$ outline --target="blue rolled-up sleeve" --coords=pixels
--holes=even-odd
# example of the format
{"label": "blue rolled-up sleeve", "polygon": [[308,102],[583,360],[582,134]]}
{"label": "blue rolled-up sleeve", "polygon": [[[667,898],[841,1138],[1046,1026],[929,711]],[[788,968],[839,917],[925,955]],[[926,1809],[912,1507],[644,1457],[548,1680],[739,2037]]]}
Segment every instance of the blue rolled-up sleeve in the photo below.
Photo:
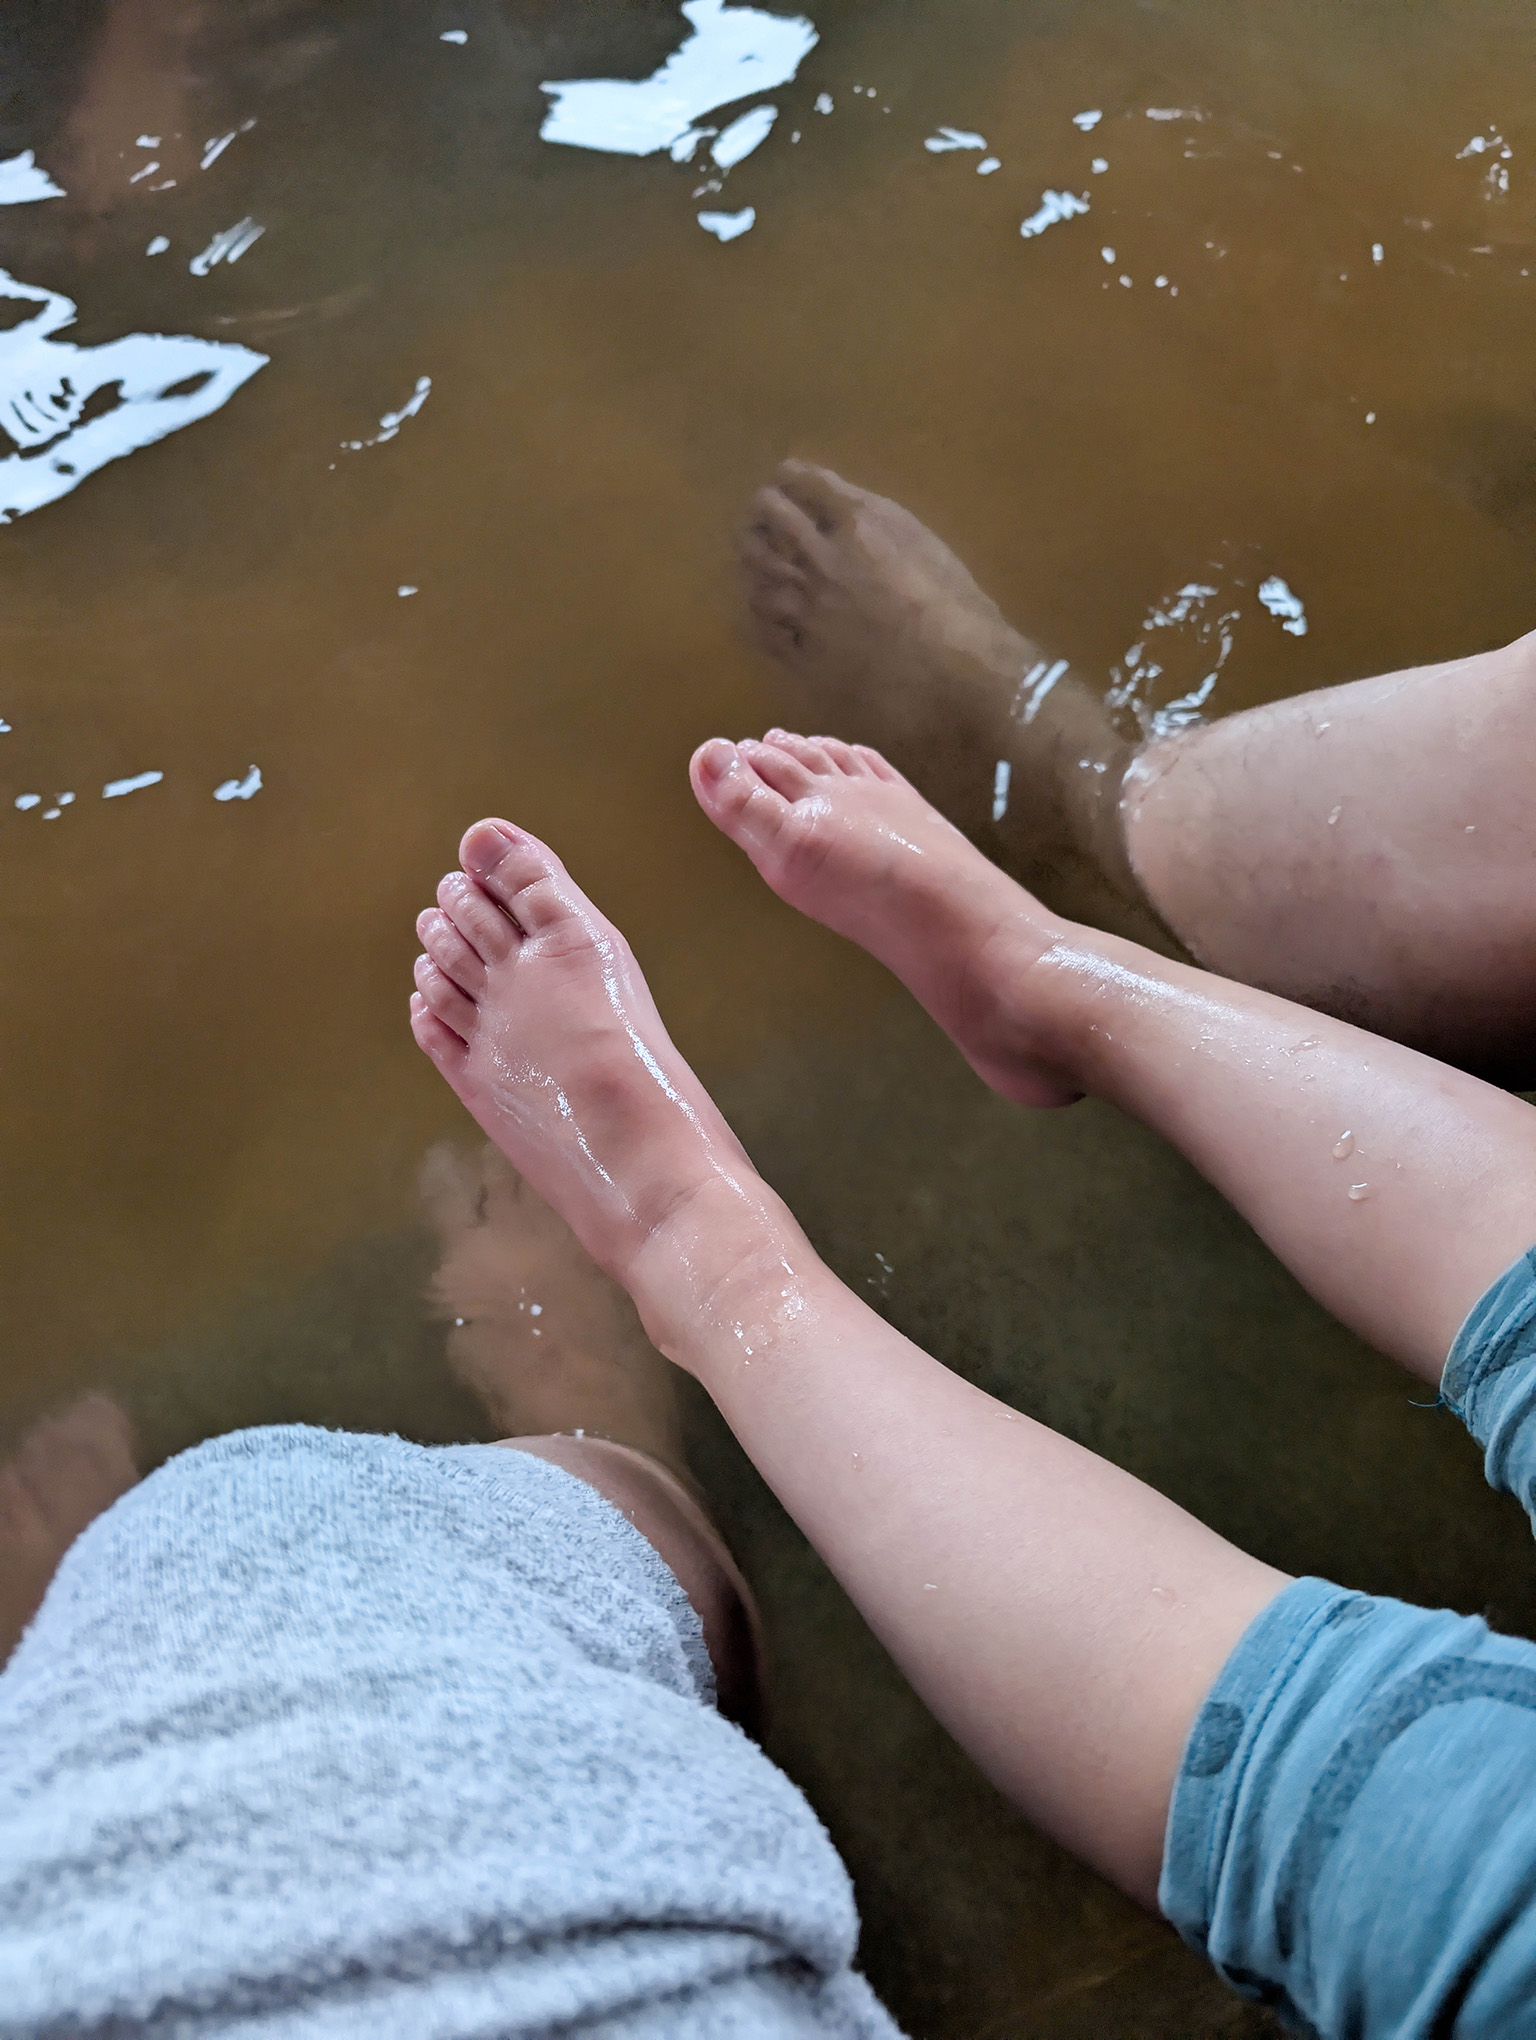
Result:
{"label": "blue rolled-up sleeve", "polygon": [[1159,1900],[1166,1915],[1242,1994],[1269,2004],[1293,2029],[1335,2040],[1528,2040],[1536,2031],[1536,1646],[1490,1632],[1483,1621],[1350,1592],[1306,1578],[1285,1589],[1250,1626],[1212,1688],[1192,1731],[1171,1804]]}
{"label": "blue rolled-up sleeve", "polygon": [[1490,1288],[1468,1316],[1454,1344],[1442,1378],[1441,1397],[1483,1447],[1489,1484],[1520,1499],[1536,1528],[1536,1250],[1529,1250]]}

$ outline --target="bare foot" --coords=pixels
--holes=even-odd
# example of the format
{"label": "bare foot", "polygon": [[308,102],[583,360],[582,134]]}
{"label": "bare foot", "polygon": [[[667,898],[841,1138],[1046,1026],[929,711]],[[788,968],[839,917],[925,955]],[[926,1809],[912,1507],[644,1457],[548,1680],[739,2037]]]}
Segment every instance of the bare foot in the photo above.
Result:
{"label": "bare foot", "polygon": [[35,1426],[0,1472],[0,1667],[6,1662],[39,1607],[62,1557],[81,1532],[139,1479],[130,1424],[121,1410],[104,1395],[92,1394]]}
{"label": "bare foot", "polygon": [[[671,1042],[626,942],[575,885],[552,851],[507,821],[474,824],[460,843],[463,868],[443,878],[436,905],[416,923],[426,953],[418,958],[410,1018],[416,1039],[496,1146],[539,1194],[565,1217],[590,1256],[637,1298],[635,1263],[659,1231],[682,1224],[691,1200],[720,1191],[746,1222],[772,1199],[723,1118]],[[641,1304],[642,1317],[654,1342],[670,1351]]]}
{"label": "bare foot", "polygon": [[711,820],[746,852],[771,888],[791,905],[867,948],[908,987],[991,1087],[1019,1102],[1042,1107],[1070,1103],[1081,1093],[1037,1058],[1019,1018],[1029,969],[1054,943],[1062,925],[991,863],[876,751],[832,738],[807,738],[775,729],[761,742],[710,741],[695,754],[689,771],[697,797]]}
{"label": "bare foot", "polygon": [[1133,912],[1131,931],[1146,939],[1145,906],[1124,847],[1119,793],[1135,749],[1113,731],[1101,699],[1010,625],[953,552],[904,508],[808,463],[790,460],[753,499],[738,548],[757,642],[798,685],[807,717],[849,739],[873,742],[968,836],[1060,910],[1113,923]]}
{"label": "bare foot", "polygon": [[676,1372],[648,1342],[629,1297],[596,1266],[565,1223],[492,1146],[473,1154],[445,1142],[431,1151],[422,1170],[422,1194],[442,1244],[442,1259],[433,1283],[434,1300],[451,1325],[447,1350],[452,1369],[478,1398],[501,1435],[581,1433],[629,1446],[678,1468],[683,1466]]}

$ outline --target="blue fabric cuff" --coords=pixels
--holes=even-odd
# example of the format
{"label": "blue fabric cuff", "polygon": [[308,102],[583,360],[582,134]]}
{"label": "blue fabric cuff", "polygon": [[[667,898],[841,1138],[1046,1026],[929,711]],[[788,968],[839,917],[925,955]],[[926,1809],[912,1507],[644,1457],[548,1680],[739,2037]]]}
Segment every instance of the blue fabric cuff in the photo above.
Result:
{"label": "blue fabric cuff", "polygon": [[1484,1448],[1487,1479],[1492,1487],[1515,1495],[1536,1519],[1536,1332],[1536,1250],[1524,1253],[1487,1291],[1468,1316],[1453,1345],[1442,1379],[1441,1400],[1457,1415]]}
{"label": "blue fabric cuff", "polygon": [[1208,1958],[1238,1993],[1269,2006],[1295,2028],[1300,2023],[1284,1992],[1250,1966],[1225,1964],[1211,1944],[1211,1930],[1218,1910],[1219,1886],[1233,1852],[1234,1830],[1246,1776],[1262,1743],[1268,1714],[1321,1631],[1346,1605],[1361,1598],[1320,1579],[1303,1577],[1284,1589],[1250,1624],[1222,1669],[1191,1729],[1171,1801],[1159,1888],[1159,1907],[1189,1945]]}

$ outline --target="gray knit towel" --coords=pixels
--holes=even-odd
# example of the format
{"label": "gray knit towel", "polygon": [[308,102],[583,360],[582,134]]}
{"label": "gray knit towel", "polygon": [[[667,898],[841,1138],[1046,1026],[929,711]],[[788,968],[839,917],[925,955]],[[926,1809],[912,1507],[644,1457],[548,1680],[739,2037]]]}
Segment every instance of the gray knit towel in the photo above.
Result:
{"label": "gray knit towel", "polygon": [[852,1967],[858,1927],[847,1872],[801,1793],[712,1704],[712,1679],[697,1616],[653,1548],[587,1484],[530,1455],[493,1448],[424,1449],[395,1439],[288,1427],[237,1432],[176,1458],[125,1496],[76,1542],[0,1682],[0,2035],[5,2040],[213,2040],[494,2040],[560,2034],[687,2040],[816,2035],[892,2040],[896,2029]]}

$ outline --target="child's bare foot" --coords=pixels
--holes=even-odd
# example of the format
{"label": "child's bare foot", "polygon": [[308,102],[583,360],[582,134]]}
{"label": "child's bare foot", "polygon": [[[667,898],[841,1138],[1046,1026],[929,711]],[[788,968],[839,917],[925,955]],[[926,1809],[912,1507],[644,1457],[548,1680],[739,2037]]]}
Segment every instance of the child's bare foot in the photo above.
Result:
{"label": "child's bare foot", "polygon": [[635,1296],[651,1336],[668,1352],[637,1288],[636,1262],[658,1233],[685,1231],[692,1201],[719,1193],[744,1219],[775,1204],[723,1118],[671,1042],[625,940],[583,895],[547,846],[505,821],[481,821],[469,829],[460,846],[464,869],[448,874],[438,888],[438,905],[416,923],[426,953],[418,958],[411,1014],[414,1036],[501,1153],[567,1221],[588,1253]]}
{"label": "child's bare foot", "polygon": [[629,1446],[678,1468],[683,1465],[676,1371],[648,1342],[628,1296],[596,1266],[567,1225],[492,1146],[474,1154],[445,1142],[431,1150],[422,1171],[422,1195],[442,1244],[442,1259],[433,1282],[434,1302],[451,1324],[447,1355],[454,1371],[480,1401],[501,1435],[583,1433]]}
{"label": "child's bare foot", "polygon": [[1022,1103],[1041,1106],[1070,1103],[1080,1092],[1038,1058],[1031,1045],[1025,981],[1032,965],[1052,947],[1063,925],[993,865],[876,751],[832,738],[808,738],[774,729],[761,742],[713,740],[700,748],[691,764],[691,780],[700,803],[718,827],[744,849],[767,882],[785,901],[868,949],[908,987],[992,1088]]}
{"label": "child's bare foot", "polygon": [[66,1550],[88,1525],[139,1480],[131,1427],[125,1414],[106,1395],[92,1394],[35,1426],[0,1472],[0,1666],[4,1665],[36,1611]]}
{"label": "child's bare foot", "polygon": [[804,713],[819,727],[878,745],[947,816],[1014,874],[1064,911],[1114,922],[1134,915],[1127,932],[1157,935],[1126,855],[1119,807],[1122,780],[1135,752],[1111,727],[1101,699],[1009,625],[957,557],[907,510],[808,463],[790,460],[753,500],[739,546],[749,612],[759,644],[799,686]]}

